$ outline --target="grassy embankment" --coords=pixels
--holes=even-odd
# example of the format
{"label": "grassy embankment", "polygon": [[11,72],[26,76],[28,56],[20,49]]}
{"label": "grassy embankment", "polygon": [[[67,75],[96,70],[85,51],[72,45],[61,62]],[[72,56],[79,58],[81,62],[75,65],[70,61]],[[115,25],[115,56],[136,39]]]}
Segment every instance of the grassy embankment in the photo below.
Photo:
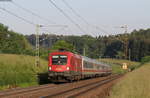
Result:
{"label": "grassy embankment", "polygon": [[128,67],[132,69],[138,67],[140,63],[139,62],[135,62],[127,60],[111,59],[99,59],[100,61],[110,64],[112,67],[112,73],[116,73],[119,74],[127,72],[127,70],[122,69],[122,64],[125,63],[129,66]]}
{"label": "grassy embankment", "polygon": [[18,55],[6,54],[0,54],[0,89],[3,89],[8,88],[13,86],[20,87],[25,87],[33,85],[38,85],[38,79],[37,75],[38,73],[42,73],[47,72],[47,62],[46,60],[42,60],[40,61],[41,65],[40,67],[35,66],[35,58],[31,56]]}
{"label": "grassy embankment", "polygon": [[111,94],[112,95],[108,98],[150,98],[150,92],[149,94],[150,88],[150,63],[149,63],[142,65],[142,67],[129,73],[124,77],[122,81],[121,81],[113,87]]}

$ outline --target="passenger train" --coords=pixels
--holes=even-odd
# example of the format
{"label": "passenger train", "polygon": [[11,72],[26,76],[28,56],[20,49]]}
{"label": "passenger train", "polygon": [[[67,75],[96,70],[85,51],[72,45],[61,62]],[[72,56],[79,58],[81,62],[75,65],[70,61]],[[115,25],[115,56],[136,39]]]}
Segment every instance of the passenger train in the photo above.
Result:
{"label": "passenger train", "polygon": [[49,79],[54,81],[65,80],[69,81],[78,80],[82,79],[95,77],[107,75],[111,74],[112,68],[111,70],[111,66],[102,62],[97,61],[93,59],[91,59],[87,57],[75,54],[71,52],[65,51],[56,51],[58,52],[53,52],[49,54],[49,58],[48,71],[48,77]]}

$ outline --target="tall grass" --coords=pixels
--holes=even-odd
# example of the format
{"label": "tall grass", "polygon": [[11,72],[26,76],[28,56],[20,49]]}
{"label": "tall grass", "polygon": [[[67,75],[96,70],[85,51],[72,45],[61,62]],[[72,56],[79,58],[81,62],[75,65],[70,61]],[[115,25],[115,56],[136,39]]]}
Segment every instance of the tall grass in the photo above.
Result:
{"label": "tall grass", "polygon": [[122,79],[124,80],[121,80],[118,84],[114,86],[112,90],[111,95],[109,98],[150,98],[150,77],[149,79],[150,75],[150,63],[146,63],[148,64],[145,64],[140,68],[129,73]]}
{"label": "tall grass", "polygon": [[8,54],[0,54],[0,89],[4,88],[2,87],[13,86],[23,86],[36,85],[38,84],[38,80],[37,75],[39,73],[46,72],[47,70],[47,61],[43,60],[41,60],[41,66],[39,67],[35,66],[35,58],[31,56]]}

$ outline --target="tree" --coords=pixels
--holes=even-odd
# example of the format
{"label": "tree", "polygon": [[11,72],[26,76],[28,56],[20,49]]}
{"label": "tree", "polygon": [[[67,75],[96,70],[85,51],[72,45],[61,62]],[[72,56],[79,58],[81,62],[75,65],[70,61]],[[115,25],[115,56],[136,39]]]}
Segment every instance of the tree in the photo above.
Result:
{"label": "tree", "polygon": [[76,52],[74,50],[74,46],[71,44],[63,40],[60,40],[56,42],[52,47],[51,51],[56,51],[60,49],[63,49],[67,51],[74,52]]}
{"label": "tree", "polygon": [[[40,35],[40,41],[41,39],[40,46],[46,49],[50,48],[56,50],[63,48],[66,50],[71,51],[76,51],[78,54],[83,55],[83,53],[85,53],[87,57],[93,58],[97,58],[102,57],[102,58],[106,57],[113,58],[120,58],[124,59],[125,57],[125,48],[124,39],[127,38],[128,46],[127,52],[126,54],[130,60],[135,61],[140,61],[142,57],[149,56],[150,54],[150,29],[144,30],[140,29],[142,30],[135,30],[129,34],[121,34],[105,36],[93,37],[88,35],[78,36],[71,35],[71,36],[53,35],[49,34],[47,35]],[[33,46],[35,46],[35,35],[28,35],[30,36],[26,36],[26,37]],[[58,44],[57,46],[53,46],[58,40],[64,40],[66,42],[71,44],[73,48],[69,49],[70,45],[68,46],[63,45],[64,43],[64,42],[56,43]],[[45,39],[45,40],[41,40],[43,39]],[[54,47],[52,48],[51,48],[52,46]],[[67,46],[68,48],[68,49],[66,48]],[[3,36],[5,36],[4,34]]]}
{"label": "tree", "polygon": [[4,24],[0,24],[0,53],[6,53],[21,54],[28,54],[32,55],[33,54],[32,52],[32,48],[28,41],[27,40],[24,36],[24,35],[19,34],[13,31],[8,30],[8,27],[3,25]]}

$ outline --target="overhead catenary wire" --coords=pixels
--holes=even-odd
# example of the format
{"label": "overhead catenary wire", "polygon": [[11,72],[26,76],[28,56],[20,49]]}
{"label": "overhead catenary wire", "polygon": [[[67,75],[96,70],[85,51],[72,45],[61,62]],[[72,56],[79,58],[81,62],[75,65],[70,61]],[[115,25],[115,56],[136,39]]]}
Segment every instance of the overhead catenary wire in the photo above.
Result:
{"label": "overhead catenary wire", "polygon": [[71,16],[70,18],[68,14],[67,14],[60,8],[55,4],[56,3],[51,0],[48,1],[58,10],[71,22],[77,27],[80,31],[85,32],[80,26],[81,25],[77,24],[74,20],[72,20]]}
{"label": "overhead catenary wire", "polygon": [[[65,5],[78,17],[81,19],[79,20],[81,20],[86,24],[93,27],[94,28],[103,32],[109,34],[109,33],[97,26],[96,26],[89,24],[89,22],[83,17],[78,13],[77,14],[76,10],[73,9],[66,1],[67,0],[62,0]],[[92,32],[91,34],[93,34]],[[95,35],[95,34],[94,33],[94,35]]]}
{"label": "overhead catenary wire", "polygon": [[106,31],[102,29],[98,26],[91,25],[94,27],[98,30],[99,30],[105,33],[106,34],[110,35],[111,34]]}
{"label": "overhead catenary wire", "polygon": [[53,24],[57,24],[56,23],[48,19],[43,17],[36,13],[26,8],[25,8],[18,4],[13,1],[11,3],[17,7],[23,10],[28,13],[29,13],[34,16],[35,16],[41,20],[43,20],[47,22],[49,22]]}
{"label": "overhead catenary wire", "polygon": [[[8,13],[9,14],[14,16],[18,18],[19,19],[20,19],[25,22],[35,26],[37,26],[37,24],[35,24],[35,23],[28,20],[10,11],[4,8],[0,7],[0,9]],[[69,26],[67,25],[41,25],[39,26],[46,27],[64,27],[64,28]]]}
{"label": "overhead catenary wire", "polygon": [[22,17],[21,17],[14,13],[4,8],[0,7],[0,9],[6,12],[11,15],[12,15],[25,22],[35,26],[36,24]]}
{"label": "overhead catenary wire", "polygon": [[87,19],[85,19],[74,10],[65,0],[62,0],[65,5],[78,17],[82,20],[85,24],[90,25],[86,20]]}
{"label": "overhead catenary wire", "polygon": [[[10,2],[19,8],[37,17],[42,20],[43,20],[51,22],[51,21],[45,18],[44,18],[41,16],[26,8],[25,8],[18,4],[13,1]],[[75,12],[73,13],[77,15],[76,16],[80,17],[81,20],[82,19],[85,23],[91,25],[82,17],[81,17],[82,16],[78,14],[65,0],[63,0],[64,2],[68,7],[69,8],[73,11],[71,12]],[[12,14],[12,15],[21,19],[24,21],[29,22],[27,23],[34,24],[34,25],[36,24],[28,20],[26,20],[26,19],[19,16],[15,14],[14,13],[7,10],[3,8],[3,11],[4,9],[7,13]],[[69,19],[71,19],[72,23],[74,23],[81,31],[85,33],[85,31],[81,28],[79,24],[78,24],[69,17],[65,12],[63,13],[66,14],[65,17],[67,15]],[[94,27],[98,30],[99,29],[100,30],[106,33],[108,33],[98,27]],[[54,2],[53,3],[57,6]],[[64,10],[60,9],[61,10],[63,11]],[[51,1],[53,0],[48,0]]]}
{"label": "overhead catenary wire", "polygon": [[[72,8],[65,0],[62,0],[65,5],[78,17],[81,19],[79,20],[81,20],[87,25],[91,25],[85,20],[87,19],[85,19]],[[92,35],[97,36],[95,33],[92,33],[90,32]]]}

